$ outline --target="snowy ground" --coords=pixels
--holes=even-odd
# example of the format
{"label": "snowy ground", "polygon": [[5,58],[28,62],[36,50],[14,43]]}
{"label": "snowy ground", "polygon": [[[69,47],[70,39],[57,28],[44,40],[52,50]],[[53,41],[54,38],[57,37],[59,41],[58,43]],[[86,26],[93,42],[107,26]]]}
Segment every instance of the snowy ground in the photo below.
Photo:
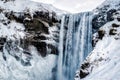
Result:
{"label": "snowy ground", "polygon": [[2,54],[2,52],[0,52],[0,80],[50,80],[52,77],[52,71],[53,67],[55,67],[56,60],[56,56],[54,55],[49,55],[44,58],[41,58],[43,57],[37,55],[37,52],[35,48],[33,47],[29,47],[31,48],[32,58],[31,62],[31,66],[24,66],[19,63],[14,57],[8,54],[7,55],[7,61],[4,60]]}

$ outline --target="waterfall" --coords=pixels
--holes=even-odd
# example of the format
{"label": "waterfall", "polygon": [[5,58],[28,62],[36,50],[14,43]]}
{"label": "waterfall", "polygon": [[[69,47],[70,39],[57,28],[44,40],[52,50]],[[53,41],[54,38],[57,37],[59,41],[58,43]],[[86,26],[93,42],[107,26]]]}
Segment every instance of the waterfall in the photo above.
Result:
{"label": "waterfall", "polygon": [[[20,40],[11,40],[11,39],[6,41],[3,46],[3,52],[0,52],[0,66],[1,64],[0,71],[0,79],[5,80],[74,80],[76,70],[80,68],[80,64],[81,64],[88,54],[92,49],[91,41],[92,39],[92,30],[91,25],[92,17],[92,13],[88,12],[85,13],[83,13],[72,15],[71,14],[62,16],[60,30],[59,44],[58,49],[59,49],[58,64],[56,62],[57,55],[51,54],[50,54],[45,57],[40,56],[39,53],[34,45],[31,45],[27,48],[29,49],[23,49],[21,45],[22,44]],[[57,68],[56,68],[56,64],[57,66]],[[56,73],[56,69],[57,69],[57,71]],[[57,76],[55,74],[57,73]]]}
{"label": "waterfall", "polygon": [[[86,13],[82,13],[73,15],[66,15],[62,17],[60,33],[59,49],[58,66],[57,80],[74,80],[76,70],[79,69],[80,65],[86,57],[90,52],[92,49],[92,43],[91,45],[92,37],[92,28],[91,24],[92,18],[92,13],[88,12],[84,12]],[[65,28],[66,27],[68,28]]]}
{"label": "waterfall", "polygon": [[57,76],[58,76],[57,79],[58,80],[63,80],[63,79],[62,75],[63,77],[62,70],[62,65],[63,51],[63,45],[64,33],[63,35],[64,31],[64,26],[65,16],[63,16],[62,19],[60,31],[60,35],[59,42],[60,40],[59,45],[59,54],[60,54],[58,58],[58,63],[59,61],[58,68],[58,72],[59,72]]}

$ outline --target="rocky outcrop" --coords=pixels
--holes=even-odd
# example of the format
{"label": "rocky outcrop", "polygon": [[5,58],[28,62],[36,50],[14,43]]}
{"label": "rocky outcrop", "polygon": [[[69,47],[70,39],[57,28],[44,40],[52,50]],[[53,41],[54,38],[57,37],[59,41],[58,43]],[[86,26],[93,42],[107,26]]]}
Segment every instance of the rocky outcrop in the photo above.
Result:
{"label": "rocky outcrop", "polygon": [[105,24],[110,21],[113,21],[114,19],[114,15],[117,15],[119,10],[120,10],[120,9],[119,5],[120,7],[119,0],[117,2],[116,0],[114,1],[106,0],[105,2],[95,9],[94,10],[95,14],[94,15],[94,19],[93,17],[92,24],[93,32],[96,32],[99,28]]}
{"label": "rocky outcrop", "polygon": [[4,43],[6,42],[6,38],[0,38],[0,51],[4,50],[3,49]]}
{"label": "rocky outcrop", "polygon": [[[31,7],[25,4],[24,1],[28,2],[30,1],[24,0],[20,2],[18,1],[20,0],[1,0],[0,3],[1,3],[0,10],[0,16],[2,16],[0,19],[1,28],[1,32],[4,31],[3,28],[4,27],[9,31],[14,33],[8,35],[10,33],[6,32],[7,34],[1,34],[0,38],[0,49],[4,54],[3,49],[3,48],[7,50],[7,52],[15,58],[15,59],[19,61],[21,56],[20,56],[21,54],[18,55],[15,53],[17,51],[22,51],[25,56],[27,56],[26,59],[27,60],[26,62],[23,58],[21,61],[22,64],[25,65],[30,65],[30,61],[32,56],[29,49],[30,46],[34,46],[37,50],[41,56],[45,57],[48,54],[53,54],[57,55],[58,53],[58,49],[57,45],[59,41],[59,29],[60,21],[57,15],[57,14],[53,8],[52,6],[52,9],[54,10],[50,10],[51,6],[45,4],[39,4],[34,2],[30,2],[32,6],[33,4],[34,6],[32,7],[36,7],[31,9]],[[23,5],[23,9],[22,10],[18,8],[17,8],[17,10],[12,9],[17,7],[20,5],[14,5],[14,3],[17,4],[21,4],[21,8]],[[4,59],[6,60],[6,56],[7,55],[3,54]],[[19,27],[17,24],[20,24],[20,27],[22,27],[23,28],[19,28]],[[15,33],[13,31],[21,33],[19,34]],[[49,7],[47,11],[46,6],[48,6]],[[15,52],[11,53],[8,52],[14,51],[16,51]],[[3,6],[5,5],[8,5],[8,6],[9,7]],[[12,31],[10,31],[12,28],[14,30]],[[12,8],[8,8],[11,7],[12,5]],[[22,49],[22,50],[20,49],[21,47]],[[1,4],[5,4],[3,5]],[[9,6],[8,4],[10,4]],[[43,6],[45,5],[45,7]]]}

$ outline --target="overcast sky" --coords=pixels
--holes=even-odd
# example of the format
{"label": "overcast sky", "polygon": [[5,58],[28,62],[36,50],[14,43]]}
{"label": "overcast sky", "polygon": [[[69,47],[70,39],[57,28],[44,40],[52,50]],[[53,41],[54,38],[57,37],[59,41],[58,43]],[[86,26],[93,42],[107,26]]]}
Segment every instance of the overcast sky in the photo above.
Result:
{"label": "overcast sky", "polygon": [[88,11],[92,10],[102,3],[102,2],[106,0],[32,0],[34,1],[41,2],[49,4],[54,4],[52,5],[60,9],[68,11],[72,13],[76,13],[81,12]]}

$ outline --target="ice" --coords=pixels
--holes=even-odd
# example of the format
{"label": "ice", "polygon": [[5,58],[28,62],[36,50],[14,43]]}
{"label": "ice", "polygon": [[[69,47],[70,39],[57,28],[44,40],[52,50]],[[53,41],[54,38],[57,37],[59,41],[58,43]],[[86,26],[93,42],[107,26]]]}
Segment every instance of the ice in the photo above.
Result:
{"label": "ice", "polygon": [[0,71],[0,79],[3,80],[48,80],[52,79],[52,70],[55,66],[56,60],[56,56],[51,54],[52,55],[49,55],[44,58],[39,55],[39,57],[35,48],[36,47],[30,47],[33,59],[31,61],[31,66],[24,66],[19,63],[14,57],[8,54],[7,55],[7,61],[4,60],[2,56],[2,52],[0,52],[0,66],[1,64]]}

